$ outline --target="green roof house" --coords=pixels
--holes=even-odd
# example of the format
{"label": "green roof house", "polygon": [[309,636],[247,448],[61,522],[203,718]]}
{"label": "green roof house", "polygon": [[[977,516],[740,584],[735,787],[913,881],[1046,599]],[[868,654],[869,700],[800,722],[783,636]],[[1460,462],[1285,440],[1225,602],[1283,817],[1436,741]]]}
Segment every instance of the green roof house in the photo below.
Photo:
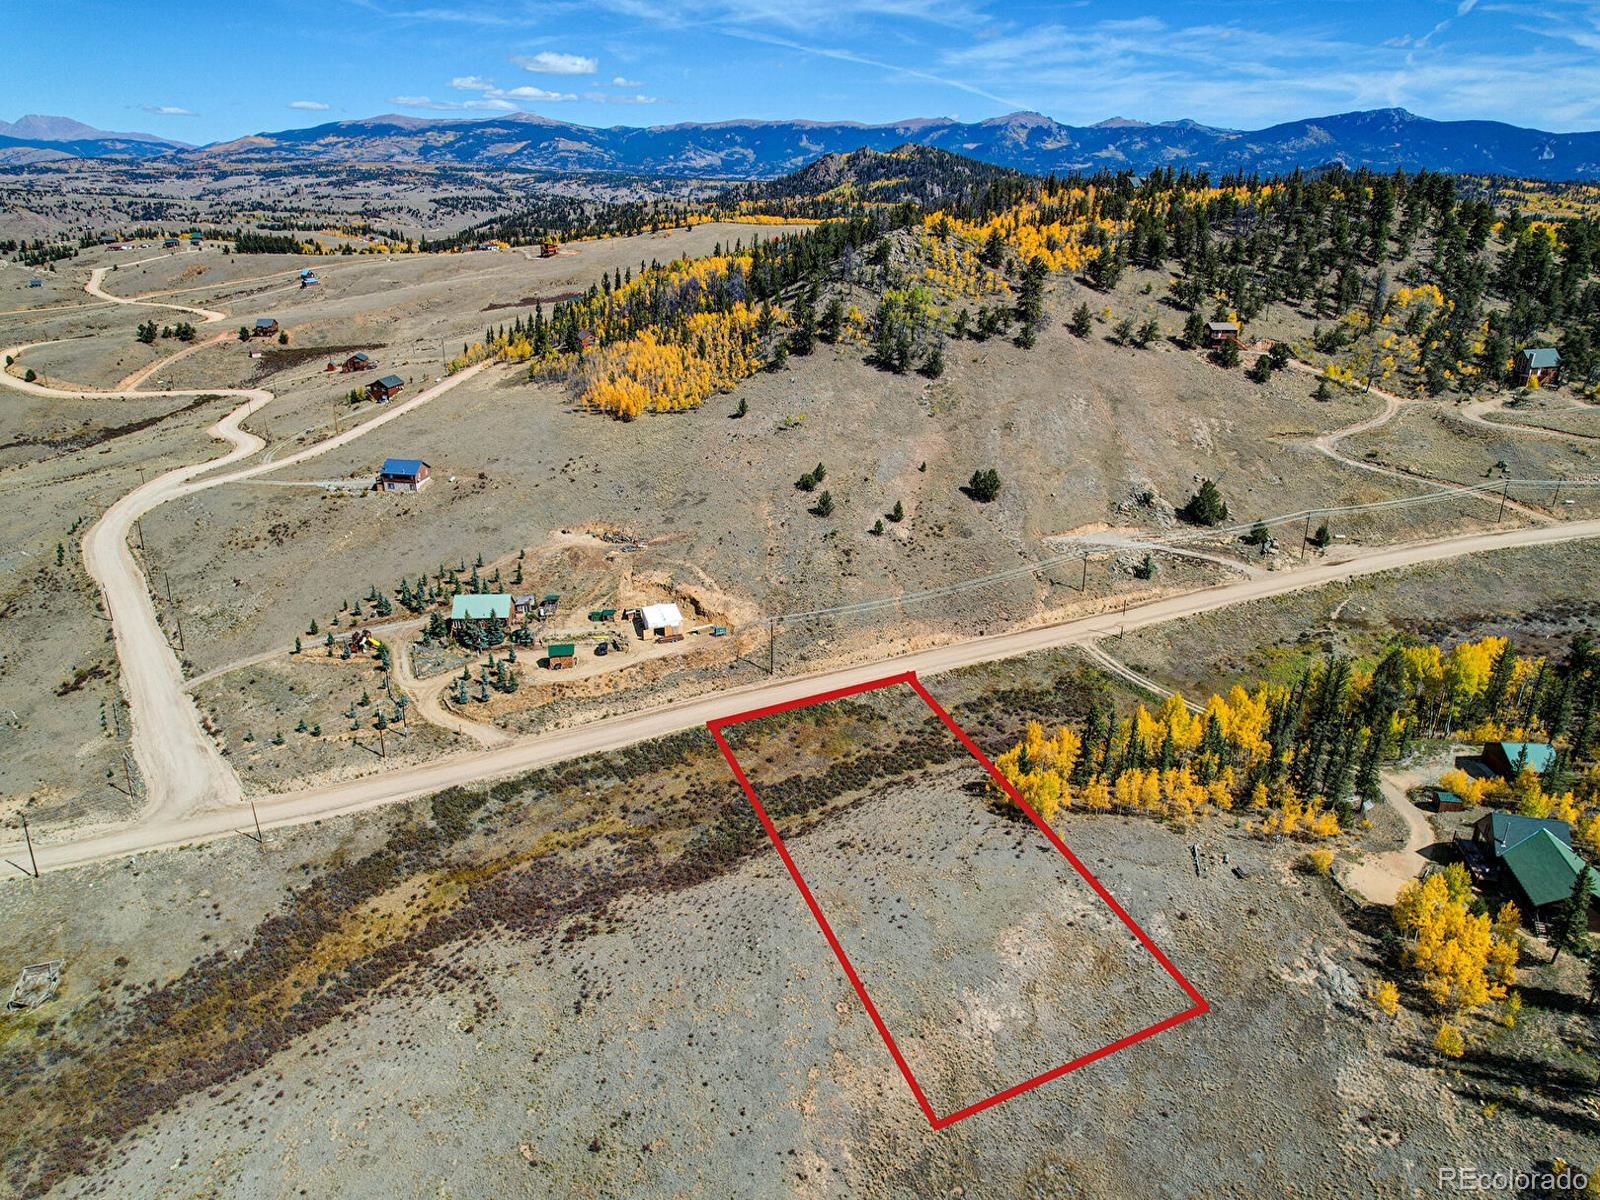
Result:
{"label": "green roof house", "polygon": [[505,621],[511,617],[512,599],[509,593],[488,594],[459,594],[452,599],[450,620],[454,626],[464,622],[486,621],[495,618]]}
{"label": "green roof house", "polygon": [[[1569,898],[1585,863],[1572,849],[1544,828],[1509,848],[1501,860],[1532,912],[1557,904]],[[1591,873],[1590,891],[1593,898],[1600,899],[1600,874]]]}
{"label": "green roof house", "polygon": [[1508,781],[1515,777],[1523,765],[1542,775],[1555,760],[1555,748],[1545,743],[1517,742],[1490,742],[1485,744],[1482,755],[1485,764]]}
{"label": "green roof house", "polygon": [[1571,843],[1571,831],[1567,822],[1550,818],[1537,818],[1496,810],[1485,815],[1473,823],[1473,840],[1497,859],[1502,859],[1510,849],[1524,840],[1543,830],[1570,847]]}
{"label": "green roof house", "polygon": [[1513,373],[1513,385],[1526,387],[1531,381],[1543,386],[1559,382],[1561,357],[1558,349],[1551,347],[1525,348],[1517,355]]}

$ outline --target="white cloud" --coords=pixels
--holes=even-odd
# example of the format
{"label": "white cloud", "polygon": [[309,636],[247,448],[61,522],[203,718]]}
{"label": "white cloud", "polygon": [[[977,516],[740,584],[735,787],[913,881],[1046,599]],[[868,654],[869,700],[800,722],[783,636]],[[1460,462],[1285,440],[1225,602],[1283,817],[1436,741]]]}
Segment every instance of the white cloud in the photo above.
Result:
{"label": "white cloud", "polygon": [[451,79],[451,86],[458,90],[482,93],[483,101],[460,101],[464,107],[490,106],[490,102],[499,102],[491,106],[505,109],[515,107],[509,101],[534,101],[548,103],[570,102],[579,99],[575,94],[558,92],[531,85],[525,85],[507,89],[497,85],[494,81],[477,76],[459,76]]}
{"label": "white cloud", "polygon": [[549,102],[565,102],[577,100],[577,96],[571,93],[560,93],[533,86],[520,86],[511,89],[497,90],[493,94],[503,98],[519,100],[531,100]]}
{"label": "white cloud", "polygon": [[613,77],[611,81],[611,86],[618,88],[635,88],[643,86],[642,81],[631,80],[619,75]]}
{"label": "white cloud", "polygon": [[661,98],[640,94],[625,94],[598,92],[585,92],[582,97],[586,102],[598,104],[641,105],[650,105],[662,103]]}
{"label": "white cloud", "polygon": [[297,100],[289,102],[288,107],[292,109],[308,111],[328,111],[330,106],[323,102],[308,100]]}
{"label": "white cloud", "polygon": [[512,56],[510,62],[531,72],[568,76],[595,74],[598,68],[598,60],[592,57],[549,51],[542,51],[536,54]]}
{"label": "white cloud", "polygon": [[143,111],[150,114],[168,116],[196,116],[195,112],[183,107],[168,105],[143,105]]}
{"label": "white cloud", "polygon": [[438,101],[426,96],[393,96],[388,98],[388,103],[399,107],[443,111],[513,111],[517,106],[508,101],[496,98],[461,101]]}

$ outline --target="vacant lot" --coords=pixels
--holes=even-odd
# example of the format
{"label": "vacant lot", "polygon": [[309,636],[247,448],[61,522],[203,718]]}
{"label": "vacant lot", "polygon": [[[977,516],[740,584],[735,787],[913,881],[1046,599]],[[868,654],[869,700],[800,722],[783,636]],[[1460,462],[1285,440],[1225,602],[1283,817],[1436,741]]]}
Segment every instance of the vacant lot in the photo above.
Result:
{"label": "vacant lot", "polygon": [[[1580,1043],[1582,1017],[1533,1000],[1517,1029],[1444,1074],[1426,1044],[1431,1028],[1407,1006],[1395,1021],[1378,1018],[1362,992],[1389,968],[1377,921],[1348,908],[1324,881],[1293,869],[1294,850],[1245,835],[1222,817],[1179,831],[1142,820],[1068,815],[1058,831],[1212,1003],[1210,1013],[935,1134],[928,1126],[708,736],[695,733],[501,785],[269,837],[265,853],[244,839],[47,877],[16,896],[5,924],[18,961],[66,957],[63,995],[34,1014],[0,1022],[0,1071],[19,1106],[2,1148],[11,1186],[29,1193],[47,1171],[59,1194],[350,1194],[381,1170],[389,1192],[619,1196],[1056,1194],[1177,1195],[1320,1193],[1330,1178],[1363,1194],[1400,1195],[1431,1186],[1436,1168],[1492,1144],[1495,1163],[1520,1168],[1550,1157],[1593,1158],[1592,1128],[1580,1105],[1595,1068],[1588,1052],[1566,1051],[1561,1073],[1542,1067],[1546,1046]],[[961,879],[981,846],[997,872],[1031,868],[1012,820],[979,804],[960,821],[926,821],[970,765],[910,732],[821,772],[798,754],[769,786],[798,801],[785,815],[795,858],[842,879],[886,833],[915,837],[901,877]],[[1086,685],[1055,655],[941,677],[933,690],[992,752],[1015,736],[1020,718],[1082,715]],[[998,888],[968,894],[970,922],[1018,945],[1065,910]],[[1095,1000],[1055,986],[1025,1000],[1045,1022],[1098,1019]],[[983,1056],[953,1044],[940,1065],[954,1079],[977,1079]],[[820,724],[807,737],[819,759],[844,731]],[[1155,1124],[1164,1134],[1129,1146],[1125,1130]],[[75,1132],[127,1130],[109,1149]],[[954,979],[972,966],[960,953],[948,963]]]}
{"label": "vacant lot", "polygon": [[887,756],[907,737],[932,748],[951,734],[907,683],[729,728],[725,733],[766,812],[795,838],[790,854],[936,1116],[945,1117],[1194,1009],[1196,1004],[1042,831],[998,802],[989,777],[976,759],[958,760],[932,778],[898,790],[882,804],[833,826],[827,841],[802,835],[787,814],[812,799],[788,784],[804,765],[816,771],[820,788],[838,770]]}

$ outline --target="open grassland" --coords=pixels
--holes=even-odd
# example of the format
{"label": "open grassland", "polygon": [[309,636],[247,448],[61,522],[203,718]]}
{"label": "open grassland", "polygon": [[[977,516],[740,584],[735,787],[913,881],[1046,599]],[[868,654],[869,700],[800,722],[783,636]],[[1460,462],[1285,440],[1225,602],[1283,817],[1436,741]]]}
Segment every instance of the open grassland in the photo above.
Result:
{"label": "open grassland", "polygon": [[48,402],[7,395],[0,399],[0,507],[5,513],[0,548],[0,618],[6,631],[0,664],[0,806],[8,817],[25,810],[35,822],[71,826],[130,810],[121,756],[129,731],[109,629],[98,595],[83,568],[77,545],[85,532],[107,506],[150,474],[212,453],[213,442],[199,431],[232,406],[206,399]]}
{"label": "open grassland", "polygon": [[[1576,1035],[1571,1014],[1530,1002],[1518,1031],[1476,1051],[1469,1071],[1440,1075],[1412,995],[1394,1020],[1379,1017],[1362,993],[1385,968],[1381,923],[1293,864],[1293,849],[1245,834],[1225,815],[1179,830],[1138,818],[1070,814],[1058,831],[1212,1003],[1210,1013],[939,1133],[930,1130],[709,738],[702,732],[349,821],[270,834],[265,852],[244,839],[45,877],[10,908],[7,939],[29,960],[66,957],[63,995],[41,1010],[0,1024],[0,1070],[20,1105],[3,1143],[9,1184],[24,1195],[252,1190],[265,1175],[288,1189],[348,1194],[380,1168],[391,1190],[664,1196],[693,1191],[831,1196],[1088,1189],[1105,1196],[1147,1196],[1153,1176],[1184,1192],[1315,1190],[1318,1179],[1358,1180],[1369,1194],[1403,1194],[1487,1140],[1512,1162],[1593,1155],[1581,1095],[1595,1074],[1591,1055],[1575,1051],[1551,1074],[1540,1047]],[[795,853],[821,875],[852,870],[903,832],[916,842],[910,858],[867,865],[863,882],[955,878],[983,846],[1017,869],[1029,864],[1014,821],[982,805],[947,823],[949,786],[971,763],[944,732],[845,707],[791,738],[756,729],[743,751],[760,770]],[[1025,716],[1079,721],[1096,683],[1056,654],[943,676],[932,689],[991,754],[1015,739]],[[986,1037],[1032,1031],[1103,1002],[1054,982],[940,1052],[943,1078],[980,1082]],[[965,924],[996,930],[1000,945],[1024,945],[1035,910],[996,891],[969,898]],[[1155,1116],[1171,1134],[1124,1153],[1120,1130]],[[890,885],[877,901],[887,914],[906,894]],[[1048,964],[1025,955],[1010,971],[1035,972]]]}

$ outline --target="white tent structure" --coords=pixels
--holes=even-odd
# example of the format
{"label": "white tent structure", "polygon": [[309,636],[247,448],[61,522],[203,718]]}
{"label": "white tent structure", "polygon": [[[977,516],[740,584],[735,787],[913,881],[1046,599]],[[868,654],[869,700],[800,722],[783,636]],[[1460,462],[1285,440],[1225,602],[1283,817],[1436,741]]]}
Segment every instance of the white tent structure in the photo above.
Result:
{"label": "white tent structure", "polygon": [[640,610],[641,624],[646,631],[668,636],[681,633],[683,622],[681,611],[675,603],[662,603],[643,606]]}

